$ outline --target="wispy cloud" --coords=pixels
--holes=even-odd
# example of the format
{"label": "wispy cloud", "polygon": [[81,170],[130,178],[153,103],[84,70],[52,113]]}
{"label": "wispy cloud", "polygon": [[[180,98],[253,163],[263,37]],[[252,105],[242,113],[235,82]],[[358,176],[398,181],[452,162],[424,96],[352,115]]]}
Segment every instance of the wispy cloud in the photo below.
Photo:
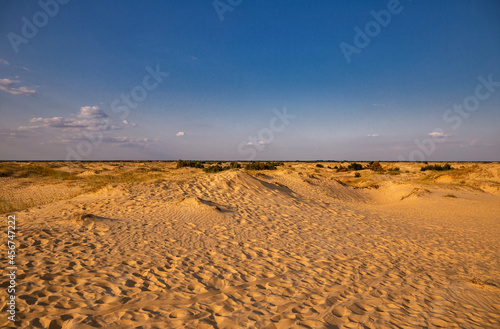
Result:
{"label": "wispy cloud", "polygon": [[435,131],[427,134],[430,136],[435,137],[449,137],[454,135],[450,133],[439,132]]}
{"label": "wispy cloud", "polygon": [[16,87],[12,86],[21,82],[18,80],[13,80],[5,78],[6,79],[0,79],[0,90],[2,90],[11,94],[18,95],[33,95],[37,92],[33,89],[29,89],[28,87],[22,86],[16,88]]}
{"label": "wispy cloud", "polygon": [[381,135],[379,134],[368,134],[367,137],[378,137]]}
{"label": "wispy cloud", "polygon": [[0,58],[0,64],[6,65],[8,66],[11,64],[9,62]]}
{"label": "wispy cloud", "polygon": [[270,144],[269,142],[259,141],[257,143],[249,142],[248,142],[245,144],[249,146],[260,145],[265,145]]}
{"label": "wispy cloud", "polygon": [[102,142],[109,143],[119,144],[120,146],[136,148],[143,148],[148,147],[152,142],[156,142],[159,140],[157,139],[151,139],[147,138],[137,137],[117,136],[119,137],[105,137]]}
{"label": "wispy cloud", "polygon": [[481,147],[488,146],[486,147],[493,146],[497,146],[493,143],[483,142],[476,139],[471,140],[471,141],[459,144],[459,147],[464,148],[469,148],[478,146]]}
{"label": "wispy cloud", "polygon": [[184,136],[185,134],[185,133],[181,131],[177,133],[176,134],[177,137]]}
{"label": "wispy cloud", "polygon": [[134,123],[129,123],[128,121],[124,120],[119,123],[113,123],[109,120],[85,119],[80,120],[74,118],[60,117],[44,118],[38,117],[40,118],[32,118],[29,123],[38,123],[42,126],[25,126],[26,130],[28,128],[34,129],[39,127],[60,129],[78,131],[84,130],[91,131],[103,131],[118,130],[138,126]]}

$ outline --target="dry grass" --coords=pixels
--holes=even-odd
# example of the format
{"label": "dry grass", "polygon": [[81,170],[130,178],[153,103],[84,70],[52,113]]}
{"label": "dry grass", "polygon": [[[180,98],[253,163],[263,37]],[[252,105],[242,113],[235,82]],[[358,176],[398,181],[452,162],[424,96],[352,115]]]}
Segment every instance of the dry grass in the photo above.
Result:
{"label": "dry grass", "polygon": [[[0,213],[8,213],[46,204],[55,201],[69,199],[85,193],[94,192],[111,184],[123,184],[127,187],[142,182],[161,179],[166,174],[160,166],[140,167],[136,163],[132,169],[124,170],[122,163],[112,163],[113,170],[105,170],[98,164],[99,171],[92,175],[80,176],[76,173],[57,169],[64,166],[59,163],[30,163],[0,162],[0,177],[2,181],[3,188],[0,192]],[[79,170],[92,170],[95,166],[92,162],[84,166],[78,165]]]}
{"label": "dry grass", "polygon": [[6,162],[2,162],[0,165],[0,177],[28,178],[51,178],[61,180],[75,179],[77,177],[72,173],[71,173],[53,168],[58,166],[53,164],[47,163],[24,163]]}
{"label": "dry grass", "polygon": [[50,203],[55,201],[69,199],[74,197],[82,193],[81,187],[75,182],[65,182],[53,183],[38,179],[20,178],[15,180],[11,179],[3,184],[3,188],[0,191],[0,213],[8,213]]}
{"label": "dry grass", "polygon": [[116,170],[114,174],[110,174],[92,175],[83,177],[83,182],[85,183],[84,190],[86,192],[93,192],[98,190],[108,185],[113,184],[121,184],[130,185],[147,181],[159,179],[163,177],[163,172],[161,169],[157,170],[149,171],[144,168],[137,168],[139,169],[124,171]]}

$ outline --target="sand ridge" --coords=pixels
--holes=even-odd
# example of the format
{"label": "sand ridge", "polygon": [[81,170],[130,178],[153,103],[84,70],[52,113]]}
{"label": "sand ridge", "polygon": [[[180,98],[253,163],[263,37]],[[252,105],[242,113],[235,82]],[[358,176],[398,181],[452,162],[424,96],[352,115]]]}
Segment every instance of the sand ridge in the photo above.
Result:
{"label": "sand ridge", "polygon": [[[300,163],[274,171],[250,172],[236,170],[207,175],[188,169],[173,171],[181,175],[127,186],[110,186],[98,191],[17,212],[21,255],[19,259],[19,326],[30,328],[310,328],[439,328],[496,328],[500,323],[500,268],[498,260],[499,206],[497,195],[455,185],[443,185],[394,177],[374,176],[379,187],[360,188],[340,173]],[[1,326],[12,327],[11,323],[2,318]],[[456,197],[444,197],[452,192]]]}

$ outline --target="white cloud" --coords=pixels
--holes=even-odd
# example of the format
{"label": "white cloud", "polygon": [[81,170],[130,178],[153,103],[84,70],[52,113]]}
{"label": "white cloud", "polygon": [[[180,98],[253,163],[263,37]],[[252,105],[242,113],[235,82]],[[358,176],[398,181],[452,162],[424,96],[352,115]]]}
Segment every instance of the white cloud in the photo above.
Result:
{"label": "white cloud", "polygon": [[186,135],[185,134],[185,133],[181,131],[181,132],[176,133],[177,138],[178,137]]}
{"label": "white cloud", "polygon": [[116,137],[105,137],[102,142],[109,143],[119,144],[120,146],[137,148],[141,148],[149,146],[150,143],[158,141],[157,139],[153,139],[153,140],[147,138],[135,137],[120,136]]}
{"label": "white cloud", "polygon": [[38,126],[38,125],[36,126],[20,126],[16,129],[19,131],[22,131],[33,130],[41,128],[43,126]]}
{"label": "white cloud", "polygon": [[80,112],[77,117],[84,118],[104,118],[108,117],[106,113],[101,109],[97,106],[85,106],[80,108]]}
{"label": "white cloud", "polygon": [[0,60],[0,64],[6,65],[9,66],[10,65],[8,61],[1,59]]}
{"label": "white cloud", "polygon": [[80,120],[72,118],[56,117],[48,118],[44,118],[41,117],[37,118],[32,118],[29,123],[41,123],[44,127],[59,128],[72,128],[75,130],[94,130],[102,125],[96,120]]}
{"label": "white cloud", "polygon": [[453,135],[454,134],[449,133],[439,132],[435,131],[427,134],[430,136],[435,137],[449,137]]}
{"label": "white cloud", "polygon": [[41,127],[48,128],[62,129],[66,131],[70,130],[75,131],[81,131],[85,130],[90,131],[105,131],[118,130],[137,126],[137,124],[127,122],[129,121],[124,120],[120,123],[114,123],[107,119],[102,119],[108,116],[97,106],[83,106],[77,115],[78,119],[73,116],[65,117],[58,117],[44,118],[40,117],[31,119],[29,123],[42,124],[38,126],[22,126],[23,129],[32,129]]}
{"label": "white cloud", "polygon": [[155,139],[139,137],[110,136],[115,131],[123,130],[138,126],[125,120],[118,122],[114,122],[107,118],[101,118],[104,113],[96,106],[84,106],[76,113],[65,116],[47,117],[35,117],[30,120],[31,125],[21,125],[16,128],[6,129],[0,128],[0,137],[2,142],[10,142],[23,139],[38,143],[48,145],[62,145],[70,143],[77,143],[83,140],[89,141],[89,138],[94,138],[91,143],[105,143],[112,146],[150,150],[152,144],[159,141]]}
{"label": "white cloud", "polygon": [[378,137],[381,135],[379,134],[369,134],[366,136],[371,137]]}
{"label": "white cloud", "polygon": [[62,131],[69,134],[64,138],[69,138],[78,136],[80,132],[88,131],[91,132],[95,131],[106,132],[136,127],[138,125],[124,120],[120,122],[113,122],[108,119],[102,119],[108,116],[97,106],[85,106],[80,109],[79,113],[70,115],[65,117],[60,116],[56,117],[35,117],[29,121],[34,125],[22,125],[17,128],[0,131],[0,135],[7,135],[11,137],[20,137],[37,136],[41,134],[49,134],[52,132],[58,132]]}
{"label": "white cloud", "polygon": [[269,144],[268,142],[260,141],[256,144],[252,142],[247,142],[246,144],[247,146],[260,145],[265,145]]}
{"label": "white cloud", "polygon": [[11,94],[18,95],[33,95],[37,92],[33,89],[29,89],[25,86],[21,86],[17,88],[12,86],[15,84],[19,83],[21,81],[17,80],[5,79],[0,79],[0,90],[2,90]]}

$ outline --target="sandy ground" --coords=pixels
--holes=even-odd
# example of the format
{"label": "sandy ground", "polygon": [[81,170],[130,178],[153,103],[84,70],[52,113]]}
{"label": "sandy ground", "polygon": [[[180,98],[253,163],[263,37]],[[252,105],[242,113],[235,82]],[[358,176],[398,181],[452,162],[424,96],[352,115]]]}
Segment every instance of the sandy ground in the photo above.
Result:
{"label": "sandy ground", "polygon": [[[174,169],[174,163],[154,163],[155,167],[165,167],[159,178],[131,184],[112,184],[93,192],[66,199],[60,196],[42,205],[15,212],[17,224],[17,323],[7,320],[8,279],[2,275],[0,327],[51,328],[424,328],[500,328],[500,273],[499,252],[500,220],[500,164],[452,164],[457,170],[446,172],[419,172],[421,164],[403,163],[382,165],[386,168],[398,166],[401,173],[397,175],[361,170],[361,178],[354,178],[354,172],[338,172],[326,167],[339,164],[324,162],[324,168],[317,168],[315,163],[288,163],[274,171],[248,172],[241,169],[209,174],[190,168]],[[110,165],[94,163],[82,175],[98,175],[100,167]],[[0,178],[11,193],[16,193],[15,178]],[[26,181],[17,187],[20,193],[26,193]],[[2,266],[8,262],[4,247],[1,257]],[[6,218],[1,225],[6,237]],[[153,166],[134,163],[129,166]]]}

